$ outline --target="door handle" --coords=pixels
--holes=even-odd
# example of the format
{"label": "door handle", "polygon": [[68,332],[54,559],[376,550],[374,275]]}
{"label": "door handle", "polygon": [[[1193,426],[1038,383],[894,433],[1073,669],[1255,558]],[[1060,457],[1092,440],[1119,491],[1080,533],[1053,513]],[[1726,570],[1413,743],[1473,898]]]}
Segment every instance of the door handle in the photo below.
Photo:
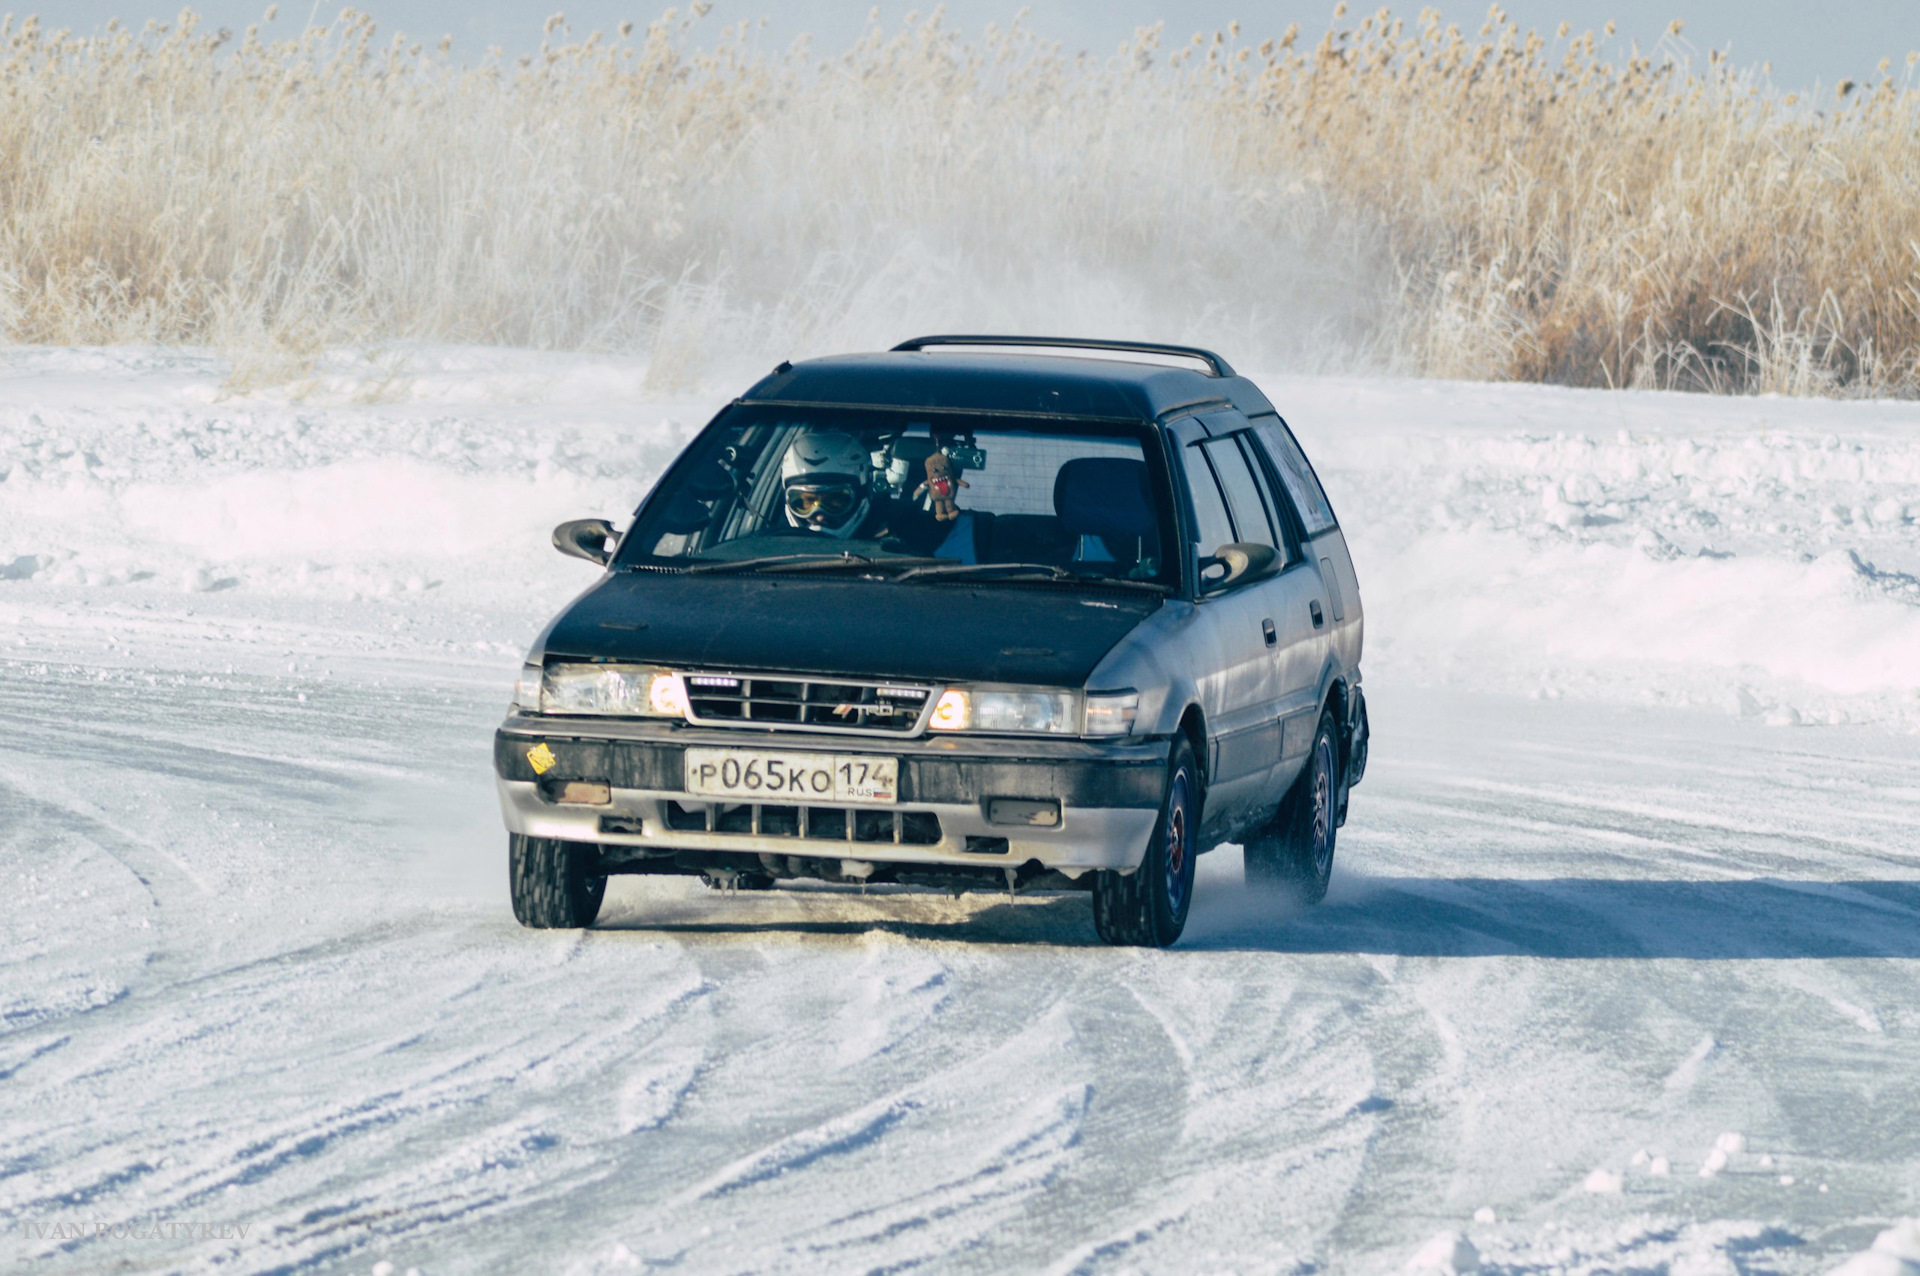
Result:
{"label": "door handle", "polygon": [[1324,616],[1321,603],[1317,599],[1310,600],[1309,607],[1311,618],[1315,628],[1324,627]]}
{"label": "door handle", "polygon": [[1273,621],[1269,618],[1263,620],[1261,626],[1264,639],[1267,646],[1272,647],[1277,645],[1277,632]]}

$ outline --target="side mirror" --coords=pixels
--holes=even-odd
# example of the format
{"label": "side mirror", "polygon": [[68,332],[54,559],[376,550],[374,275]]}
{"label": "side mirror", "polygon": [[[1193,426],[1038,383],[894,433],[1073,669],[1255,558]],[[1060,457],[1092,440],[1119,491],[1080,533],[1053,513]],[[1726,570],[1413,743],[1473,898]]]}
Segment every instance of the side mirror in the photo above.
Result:
{"label": "side mirror", "polygon": [[1223,545],[1211,556],[1202,557],[1199,564],[1201,593],[1217,592],[1230,586],[1267,578],[1277,573],[1281,565],[1280,554],[1267,544],[1242,542]]}
{"label": "side mirror", "polygon": [[565,555],[582,559],[604,566],[610,561],[613,552],[608,543],[613,539],[613,528],[607,520],[595,518],[564,522],[555,528],[552,537],[555,548]]}

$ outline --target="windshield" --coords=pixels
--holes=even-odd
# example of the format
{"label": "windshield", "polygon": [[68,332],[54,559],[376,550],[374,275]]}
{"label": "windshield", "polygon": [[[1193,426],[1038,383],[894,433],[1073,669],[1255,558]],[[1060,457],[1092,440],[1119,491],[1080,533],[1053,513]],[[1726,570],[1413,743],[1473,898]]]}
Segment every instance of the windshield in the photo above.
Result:
{"label": "windshield", "polygon": [[701,437],[651,498],[621,547],[618,566],[673,565],[701,571],[814,571],[853,567],[902,579],[1099,580],[1172,584],[1161,546],[1178,542],[1164,533],[1164,477],[1141,444],[1147,427],[865,410],[737,407]]}

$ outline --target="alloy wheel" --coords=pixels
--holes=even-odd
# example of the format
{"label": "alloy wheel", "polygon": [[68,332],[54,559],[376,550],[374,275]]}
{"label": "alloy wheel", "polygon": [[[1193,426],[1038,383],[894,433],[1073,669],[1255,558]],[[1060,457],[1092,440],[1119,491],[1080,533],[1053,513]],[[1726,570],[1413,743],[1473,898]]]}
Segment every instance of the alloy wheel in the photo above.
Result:
{"label": "alloy wheel", "polygon": [[1186,862],[1190,853],[1188,815],[1191,787],[1188,773],[1182,768],[1175,776],[1170,786],[1166,814],[1165,851],[1164,855],[1167,899],[1172,911],[1177,915],[1184,909],[1191,884]]}

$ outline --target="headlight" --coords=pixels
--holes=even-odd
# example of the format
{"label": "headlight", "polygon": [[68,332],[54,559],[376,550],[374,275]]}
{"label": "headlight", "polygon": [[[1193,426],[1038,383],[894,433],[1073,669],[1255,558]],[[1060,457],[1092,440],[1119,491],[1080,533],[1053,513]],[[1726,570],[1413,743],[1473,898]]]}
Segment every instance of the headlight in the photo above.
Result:
{"label": "headlight", "polygon": [[1074,692],[1038,690],[994,690],[950,687],[942,692],[929,719],[929,730],[942,731],[1036,732],[1076,735],[1078,728],[1078,698]]}
{"label": "headlight", "polygon": [[966,730],[971,726],[972,701],[967,692],[958,688],[948,688],[939,695],[929,720],[929,730],[953,731]]}
{"label": "headlight", "polygon": [[1138,711],[1139,695],[1133,691],[1107,693],[1089,693],[1086,699],[1086,734],[1090,736],[1113,736],[1130,734]]}
{"label": "headlight", "polygon": [[543,667],[536,663],[526,663],[516,683],[512,702],[514,707],[537,712],[541,707],[541,696],[543,676]]}
{"label": "headlight", "polygon": [[613,715],[684,718],[687,704],[684,687],[678,674],[666,669],[649,666],[594,664],[551,664],[544,669],[539,706],[547,713]]}

